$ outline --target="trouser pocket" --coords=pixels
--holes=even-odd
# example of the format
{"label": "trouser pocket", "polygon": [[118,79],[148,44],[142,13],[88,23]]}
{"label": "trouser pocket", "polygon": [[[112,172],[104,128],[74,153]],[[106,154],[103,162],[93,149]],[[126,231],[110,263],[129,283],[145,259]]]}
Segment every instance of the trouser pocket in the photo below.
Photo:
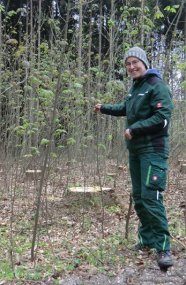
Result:
{"label": "trouser pocket", "polygon": [[149,166],[148,169],[146,180],[146,186],[151,189],[153,190],[164,191],[166,186],[167,172],[167,162],[165,161],[151,161]]}

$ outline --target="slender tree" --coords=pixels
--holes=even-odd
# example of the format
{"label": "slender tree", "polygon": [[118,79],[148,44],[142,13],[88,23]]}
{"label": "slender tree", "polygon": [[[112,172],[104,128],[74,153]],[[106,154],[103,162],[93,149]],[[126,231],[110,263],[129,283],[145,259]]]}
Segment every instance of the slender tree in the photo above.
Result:
{"label": "slender tree", "polygon": [[78,38],[78,74],[79,78],[81,76],[82,66],[82,45],[83,29],[83,25],[82,27],[83,19],[83,6],[84,0],[79,0],[79,21]]}
{"label": "slender tree", "polygon": [[145,0],[141,0],[141,24],[140,22],[141,26],[141,45],[143,48],[144,44],[144,12]]}

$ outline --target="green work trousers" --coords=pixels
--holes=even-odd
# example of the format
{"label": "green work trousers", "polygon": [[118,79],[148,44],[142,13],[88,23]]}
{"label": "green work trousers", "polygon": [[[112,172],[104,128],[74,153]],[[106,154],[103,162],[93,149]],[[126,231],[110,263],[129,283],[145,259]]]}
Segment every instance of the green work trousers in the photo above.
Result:
{"label": "green work trousers", "polygon": [[168,229],[168,225],[165,208],[163,204],[163,192],[166,186],[167,168],[167,158],[163,154],[159,153],[142,153],[144,154],[129,153],[129,164],[132,183],[132,194],[134,202],[134,206],[137,214],[140,220],[139,232],[138,233],[139,241],[142,245],[154,248],[158,251],[170,250],[170,234]]}

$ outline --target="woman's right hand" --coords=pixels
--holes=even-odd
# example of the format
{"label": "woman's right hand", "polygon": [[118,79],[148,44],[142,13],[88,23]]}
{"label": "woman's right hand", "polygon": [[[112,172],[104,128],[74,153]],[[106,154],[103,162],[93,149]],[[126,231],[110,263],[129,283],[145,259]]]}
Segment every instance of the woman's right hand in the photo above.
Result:
{"label": "woman's right hand", "polygon": [[95,105],[94,110],[96,112],[100,112],[100,111],[102,104],[99,103]]}

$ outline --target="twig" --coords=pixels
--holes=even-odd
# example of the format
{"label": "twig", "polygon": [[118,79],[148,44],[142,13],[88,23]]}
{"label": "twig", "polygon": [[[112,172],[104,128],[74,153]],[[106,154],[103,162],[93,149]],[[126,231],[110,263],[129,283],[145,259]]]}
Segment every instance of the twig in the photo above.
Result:
{"label": "twig", "polygon": [[179,240],[175,237],[171,235],[171,238],[179,244],[185,249],[186,249],[186,245],[184,244]]}
{"label": "twig", "polygon": [[[98,132],[97,131],[96,143],[97,153],[96,151],[97,168],[97,172],[99,180],[99,184],[101,191],[101,204],[102,220],[101,226],[102,234],[102,238],[104,238],[104,221],[105,217],[104,204],[103,194],[102,185],[100,169],[99,152],[99,146],[98,148],[99,142]],[[98,117],[96,116],[97,129],[99,128]]]}
{"label": "twig", "polygon": [[0,96],[4,94],[5,92],[6,94],[6,91],[10,90],[8,89],[16,88],[14,87],[24,83],[28,78],[28,75],[26,75],[26,77],[21,81],[16,83],[16,84],[9,87],[2,92],[1,91]]}
{"label": "twig", "polygon": [[180,272],[176,270],[175,272],[178,277],[179,277],[184,281],[185,281],[183,285],[186,285],[186,279],[181,272]]}
{"label": "twig", "polygon": [[128,239],[129,226],[129,222],[132,208],[132,195],[130,192],[129,202],[129,206],[126,220],[125,233],[125,238]]}

